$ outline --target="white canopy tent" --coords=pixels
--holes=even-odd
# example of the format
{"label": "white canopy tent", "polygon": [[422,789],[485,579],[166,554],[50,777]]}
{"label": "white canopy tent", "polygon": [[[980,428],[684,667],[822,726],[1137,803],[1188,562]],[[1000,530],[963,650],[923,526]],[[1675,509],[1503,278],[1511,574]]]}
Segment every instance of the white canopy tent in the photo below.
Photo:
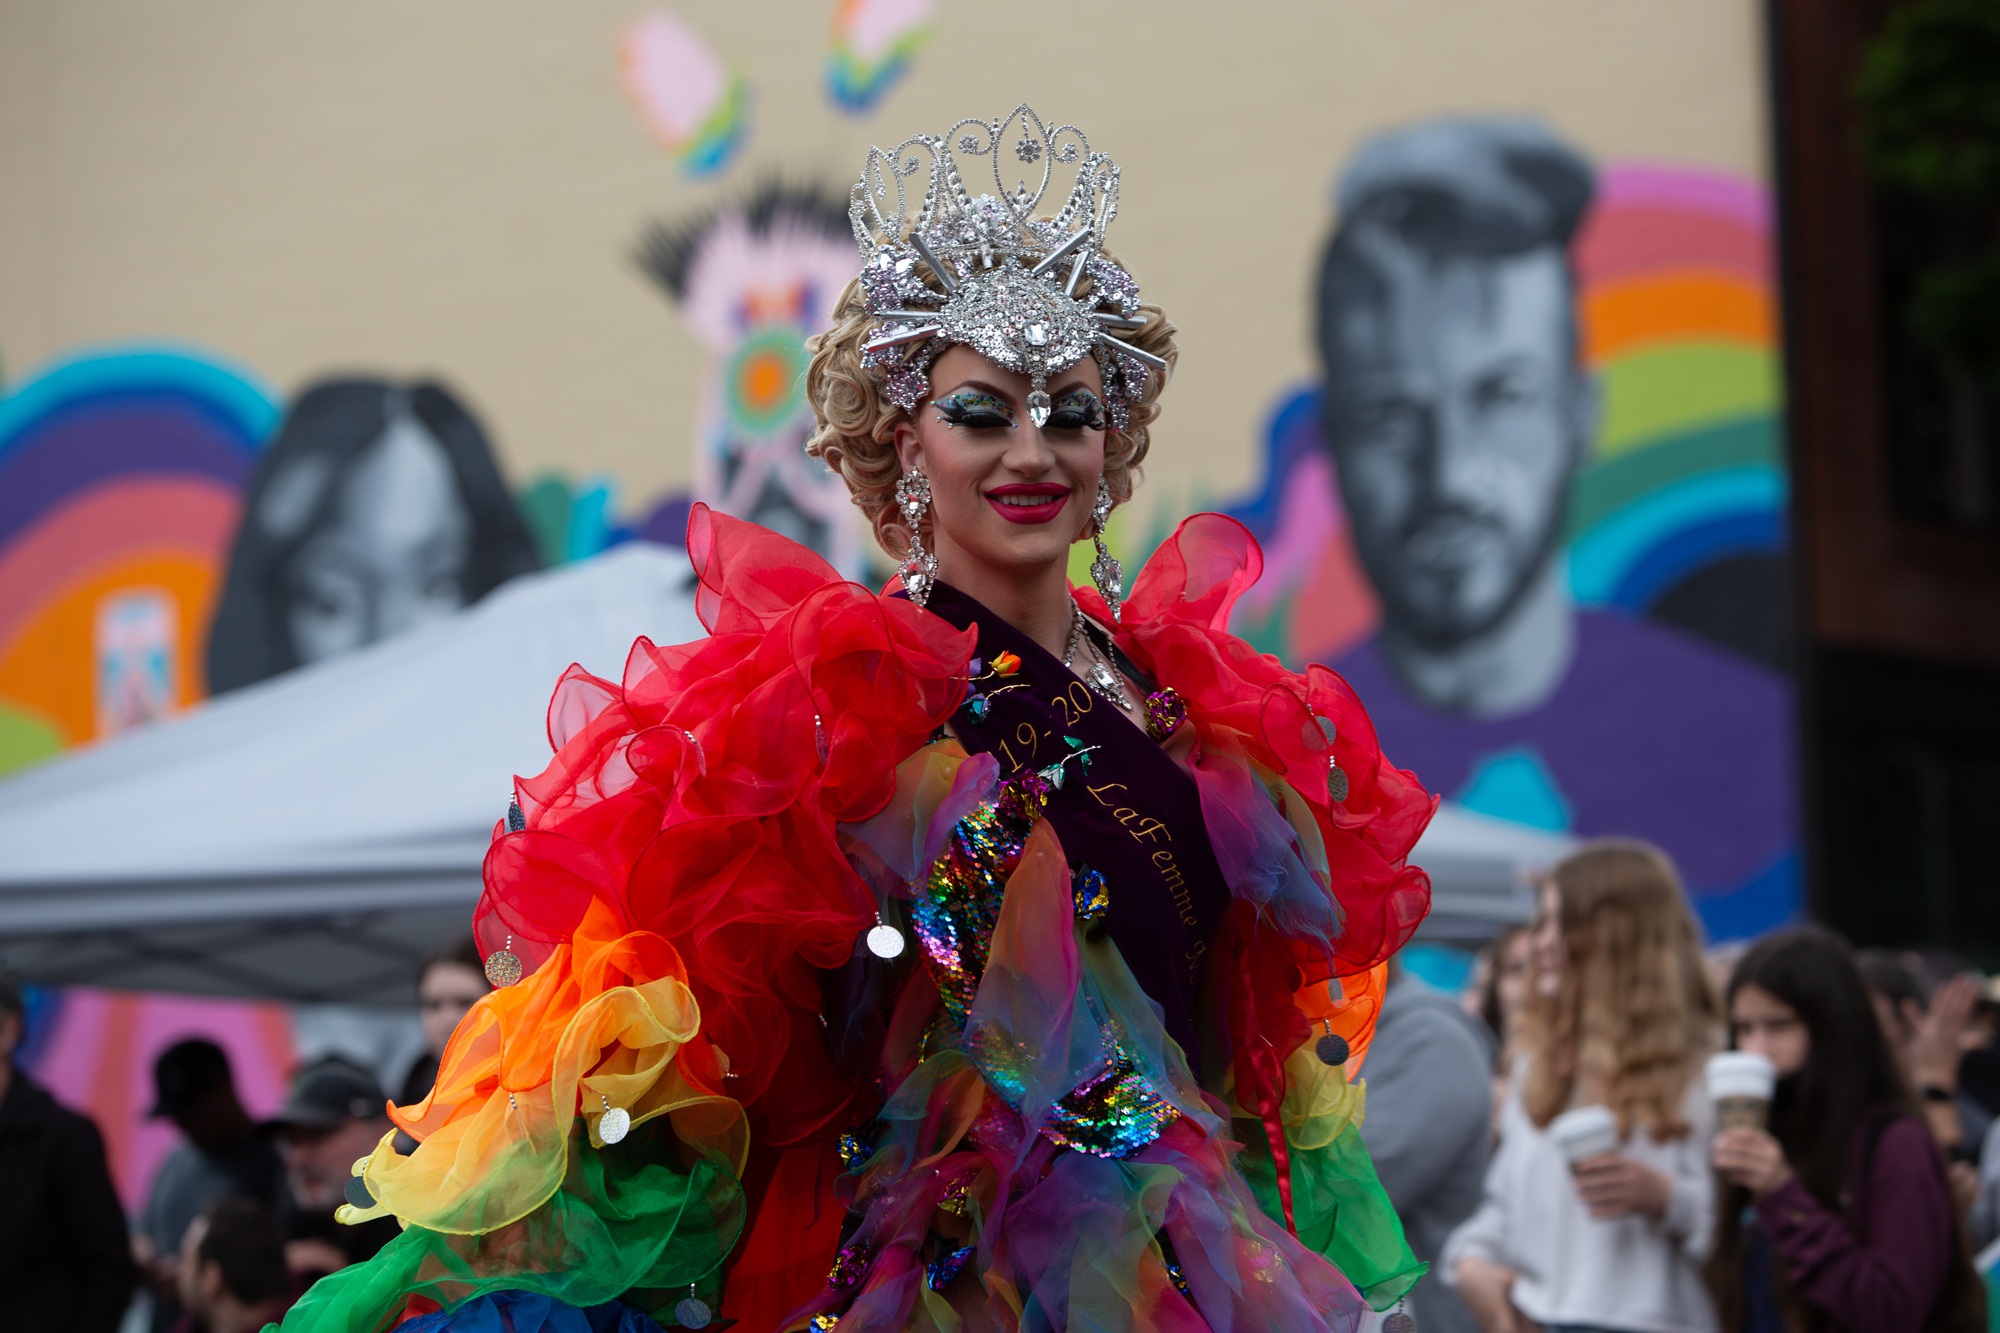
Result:
{"label": "white canopy tent", "polygon": [[[634,543],[583,563],[515,581],[455,618],[222,697],[168,723],[74,753],[0,784],[0,964],[36,982],[263,996],[303,1002],[407,1002],[414,960],[467,925],[490,832],[507,807],[510,775],[540,771],[549,756],[543,718],[554,681],[573,662],[615,679],[636,636],[670,644],[699,636],[684,555],[671,549]],[[1560,856],[1564,840],[1447,807],[1418,849],[1437,885],[1436,935],[1475,938],[1527,913],[1520,873]]]}
{"label": "white canopy tent", "polygon": [[685,554],[636,542],[589,561],[514,581],[454,618],[218,698],[167,723],[76,752],[0,785],[0,959],[30,980],[356,1003],[408,1000],[415,960],[468,925],[484,851],[510,800],[510,775],[541,771],[549,756],[544,717],[555,681],[572,662],[615,680],[635,636],[679,643],[705,633],[694,613]]}

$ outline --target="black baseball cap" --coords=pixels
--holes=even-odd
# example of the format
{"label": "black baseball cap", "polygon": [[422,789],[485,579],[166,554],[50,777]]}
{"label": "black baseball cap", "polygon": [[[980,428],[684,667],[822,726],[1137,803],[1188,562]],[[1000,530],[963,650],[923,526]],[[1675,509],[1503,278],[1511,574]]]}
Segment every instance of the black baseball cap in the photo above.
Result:
{"label": "black baseball cap", "polygon": [[284,1106],[266,1123],[271,1126],[331,1129],[350,1119],[367,1119],[385,1116],[386,1095],[374,1075],[347,1060],[329,1056],[302,1069],[293,1077]]}
{"label": "black baseball cap", "polygon": [[213,1090],[234,1082],[228,1056],[218,1044],[206,1039],[187,1039],[172,1045],[158,1057],[154,1069],[156,1101],[149,1113],[151,1117],[176,1117],[191,1109]]}

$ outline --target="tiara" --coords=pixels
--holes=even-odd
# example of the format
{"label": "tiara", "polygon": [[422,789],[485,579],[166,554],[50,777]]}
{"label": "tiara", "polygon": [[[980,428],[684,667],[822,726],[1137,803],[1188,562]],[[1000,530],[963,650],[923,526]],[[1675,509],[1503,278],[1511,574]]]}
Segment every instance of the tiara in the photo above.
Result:
{"label": "tiara", "polygon": [[[1039,428],[1050,414],[1047,380],[1091,354],[1103,369],[1107,404],[1114,428],[1124,429],[1152,371],[1166,371],[1167,361],[1115,336],[1144,328],[1137,284],[1125,270],[1102,254],[1105,230],[1117,213],[1119,168],[1074,126],[1048,127],[1025,102],[1001,120],[963,119],[942,136],[916,135],[889,151],[871,147],[859,180],[850,193],[849,216],[862,257],[861,281],[867,312],[881,322],[863,348],[863,364],[882,373],[885,395],[908,412],[929,392],[928,369],[948,344],[964,344],[1001,367],[1030,378],[1029,415]],[[1051,220],[1036,217],[1058,165],[1076,165],[1075,180],[1062,209]],[[995,193],[971,196],[960,174],[959,158],[989,157]],[[1011,142],[1012,156],[1040,181],[1018,178],[1010,190],[1003,176],[1003,146]],[[929,160],[921,208],[910,218],[914,181]],[[919,277],[919,263],[933,273],[942,294]]]}

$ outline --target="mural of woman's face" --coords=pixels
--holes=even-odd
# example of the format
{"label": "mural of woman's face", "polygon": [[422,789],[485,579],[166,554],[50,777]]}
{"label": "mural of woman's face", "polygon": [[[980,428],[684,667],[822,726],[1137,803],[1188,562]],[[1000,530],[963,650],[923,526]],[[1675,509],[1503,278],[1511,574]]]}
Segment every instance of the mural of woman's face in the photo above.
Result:
{"label": "mural of woman's face", "polygon": [[414,416],[398,413],[340,484],[328,523],[299,549],[286,570],[289,586],[288,624],[296,656],[303,663],[332,657],[448,614],[466,605],[465,577],[473,526],[444,448]]}

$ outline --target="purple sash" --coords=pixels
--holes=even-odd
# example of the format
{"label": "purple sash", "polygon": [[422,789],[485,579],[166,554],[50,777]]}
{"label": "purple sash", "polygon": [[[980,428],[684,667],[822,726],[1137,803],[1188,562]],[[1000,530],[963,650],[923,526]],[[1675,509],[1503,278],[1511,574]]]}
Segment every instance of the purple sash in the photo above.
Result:
{"label": "purple sash", "polygon": [[[1200,1078],[1200,1050],[1192,1017],[1204,956],[1231,898],[1210,844],[1195,782],[1116,706],[1094,693],[1047,651],[964,593],[938,583],[926,607],[957,628],[978,628],[978,657],[989,664],[1004,650],[1022,662],[1014,676],[980,681],[989,703],[982,719],[963,707],[952,719],[953,728],[967,752],[993,754],[1004,779],[1024,770],[1041,770],[1066,759],[1063,786],[1051,794],[1044,811],[1075,871],[1086,866],[1105,876],[1111,904],[1105,926],[1138,984],[1164,1010],[1164,1025]],[[1070,740],[1092,749],[1086,770]]]}

